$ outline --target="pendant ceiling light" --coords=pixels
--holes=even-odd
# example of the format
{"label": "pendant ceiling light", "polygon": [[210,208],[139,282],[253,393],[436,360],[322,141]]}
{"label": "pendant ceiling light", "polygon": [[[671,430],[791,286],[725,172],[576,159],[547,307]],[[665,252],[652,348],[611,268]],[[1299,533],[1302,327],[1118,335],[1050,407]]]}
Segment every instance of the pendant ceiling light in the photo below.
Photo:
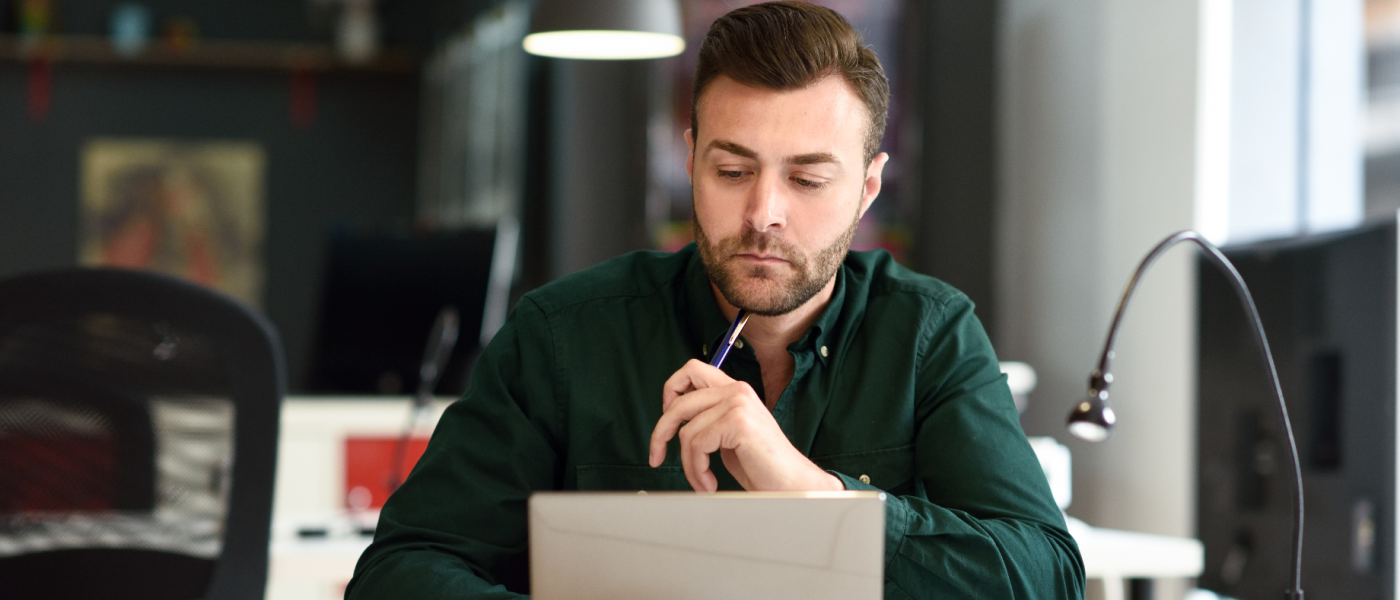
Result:
{"label": "pendant ceiling light", "polygon": [[681,32],[680,12],[676,0],[539,0],[533,12],[530,31],[524,40],[524,49],[532,54],[560,58],[616,60],[658,58],[678,55],[686,47]]}

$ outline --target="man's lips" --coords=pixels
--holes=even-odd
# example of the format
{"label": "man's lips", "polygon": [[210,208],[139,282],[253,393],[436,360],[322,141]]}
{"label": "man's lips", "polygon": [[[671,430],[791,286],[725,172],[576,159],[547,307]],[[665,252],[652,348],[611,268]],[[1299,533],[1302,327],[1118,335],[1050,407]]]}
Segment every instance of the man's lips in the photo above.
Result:
{"label": "man's lips", "polygon": [[785,263],[790,262],[776,255],[767,255],[748,253],[735,254],[735,258],[738,258],[753,262],[757,262],[767,264]]}

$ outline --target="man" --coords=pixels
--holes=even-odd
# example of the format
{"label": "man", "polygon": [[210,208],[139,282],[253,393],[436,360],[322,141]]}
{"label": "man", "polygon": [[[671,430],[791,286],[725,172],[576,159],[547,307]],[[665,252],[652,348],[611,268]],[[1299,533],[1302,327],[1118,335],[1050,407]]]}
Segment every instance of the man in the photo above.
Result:
{"label": "man", "polygon": [[[383,510],[374,543],[361,559],[346,597],[511,598],[528,591],[525,500],[533,490],[882,490],[887,491],[886,597],[1080,598],[1083,592],[1083,565],[1026,439],[997,361],[966,297],[941,282],[902,269],[885,253],[847,253],[858,220],[878,195],[887,155],[878,152],[888,101],[887,83],[877,59],[840,15],[799,1],[739,8],[715,22],[699,52],[687,165],[693,187],[696,243],[674,254],[632,253],[526,294],[478,362],[469,391],[445,413],[421,462]],[[754,315],[721,371],[705,363],[741,307]]]}

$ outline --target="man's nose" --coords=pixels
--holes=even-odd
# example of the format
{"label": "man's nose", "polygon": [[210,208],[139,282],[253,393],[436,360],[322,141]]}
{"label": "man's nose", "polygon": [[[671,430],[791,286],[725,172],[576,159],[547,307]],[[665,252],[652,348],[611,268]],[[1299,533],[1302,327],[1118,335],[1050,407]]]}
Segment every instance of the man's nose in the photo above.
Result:
{"label": "man's nose", "polygon": [[745,217],[749,227],[759,232],[778,232],[786,227],[786,203],[783,194],[782,181],[779,175],[763,173],[758,177],[752,189]]}

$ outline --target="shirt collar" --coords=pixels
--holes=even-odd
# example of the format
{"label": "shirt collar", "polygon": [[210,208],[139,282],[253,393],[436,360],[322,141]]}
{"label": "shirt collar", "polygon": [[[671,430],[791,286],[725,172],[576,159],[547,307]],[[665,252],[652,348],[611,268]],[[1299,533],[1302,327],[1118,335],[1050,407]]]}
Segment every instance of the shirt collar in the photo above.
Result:
{"label": "shirt collar", "polygon": [[[688,316],[688,326],[693,342],[697,344],[696,350],[708,361],[709,354],[731,324],[721,311],[715,299],[711,284],[695,246],[694,242],[680,250],[691,254],[684,276],[685,296],[688,306],[680,313]],[[838,270],[831,300],[805,335],[788,347],[793,352],[812,351],[824,365],[829,364],[839,346],[835,337],[847,290],[848,267],[844,264]],[[820,352],[825,346],[827,353]]]}

